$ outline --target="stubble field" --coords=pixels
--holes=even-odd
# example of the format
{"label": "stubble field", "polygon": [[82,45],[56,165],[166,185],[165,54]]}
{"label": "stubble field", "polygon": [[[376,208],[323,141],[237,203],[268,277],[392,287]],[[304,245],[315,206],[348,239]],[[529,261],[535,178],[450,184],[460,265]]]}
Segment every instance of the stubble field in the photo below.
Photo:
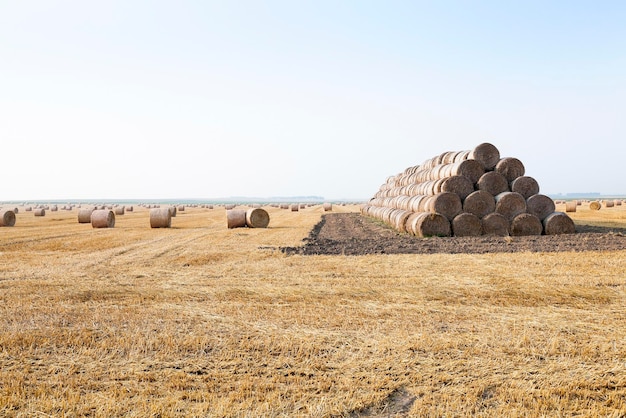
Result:
{"label": "stubble field", "polygon": [[[77,211],[48,212],[42,219],[20,210],[15,227],[0,227],[0,415],[11,417],[79,416],[320,417],[455,416],[626,416],[626,250],[466,254],[287,255],[279,248],[300,246],[325,213],[319,204],[296,212],[268,207],[271,219],[269,229],[226,228],[225,209],[187,208],[173,219],[171,229],[150,229],[148,210],[139,207],[117,218],[114,229],[97,229],[77,222]],[[583,207],[570,215],[579,226],[626,229],[626,206],[592,211]],[[359,206],[333,206],[333,213],[359,212]]]}

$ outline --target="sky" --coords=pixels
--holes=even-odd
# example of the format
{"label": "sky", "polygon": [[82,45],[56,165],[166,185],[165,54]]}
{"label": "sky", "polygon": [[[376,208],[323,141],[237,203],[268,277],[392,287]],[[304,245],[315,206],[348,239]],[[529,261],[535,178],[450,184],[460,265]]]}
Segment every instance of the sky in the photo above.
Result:
{"label": "sky", "polygon": [[251,0],[231,1],[191,0],[24,1],[0,0],[0,166],[5,179],[0,187],[0,200],[209,198],[224,197],[322,196],[327,199],[370,199],[388,177],[444,152],[468,150],[485,141],[497,146],[502,157],[518,157],[544,194],[579,193],[626,194],[626,1],[485,1]]}

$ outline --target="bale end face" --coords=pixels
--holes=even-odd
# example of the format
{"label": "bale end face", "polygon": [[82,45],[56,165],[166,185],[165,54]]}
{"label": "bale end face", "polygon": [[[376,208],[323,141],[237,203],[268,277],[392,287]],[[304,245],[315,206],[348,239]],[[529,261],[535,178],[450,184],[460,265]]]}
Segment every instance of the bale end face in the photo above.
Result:
{"label": "bale end face", "polygon": [[268,226],[270,219],[268,212],[261,208],[251,208],[246,211],[246,225],[251,228],[265,228]]}
{"label": "bale end face", "polygon": [[93,228],[113,228],[115,224],[115,213],[111,210],[105,209],[103,210],[94,210],[91,215],[91,223]]}
{"label": "bale end face", "polygon": [[0,227],[4,226],[5,227],[12,227],[15,225],[16,221],[16,216],[14,211],[10,210],[6,210],[4,211],[0,211]]}

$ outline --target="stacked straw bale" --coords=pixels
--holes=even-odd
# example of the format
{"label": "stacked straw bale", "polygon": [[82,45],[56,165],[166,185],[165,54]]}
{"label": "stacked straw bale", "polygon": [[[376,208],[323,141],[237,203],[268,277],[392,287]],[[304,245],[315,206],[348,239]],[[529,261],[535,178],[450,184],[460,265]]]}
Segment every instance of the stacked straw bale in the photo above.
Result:
{"label": "stacked straw bale", "polygon": [[420,237],[435,236],[474,236],[487,235],[508,236],[575,233],[574,222],[564,213],[555,211],[554,201],[547,196],[539,193],[539,185],[535,179],[525,175],[525,167],[519,159],[511,157],[501,158],[499,150],[491,143],[483,143],[471,150],[444,153],[429,159],[418,165],[406,168],[403,172],[388,177],[368,203],[362,206],[361,214],[378,219],[400,231]]}

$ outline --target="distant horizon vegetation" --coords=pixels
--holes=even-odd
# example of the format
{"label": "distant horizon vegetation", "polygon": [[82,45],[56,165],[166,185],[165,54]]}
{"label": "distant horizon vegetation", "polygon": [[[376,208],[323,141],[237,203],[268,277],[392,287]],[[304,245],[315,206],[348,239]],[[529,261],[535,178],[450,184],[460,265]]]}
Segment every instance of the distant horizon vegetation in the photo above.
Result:
{"label": "distant horizon vegetation", "polygon": [[[140,198],[136,199],[122,198],[86,198],[74,199],[70,198],[58,199],[26,199],[0,200],[0,205],[5,204],[39,204],[44,203],[63,204],[78,203],[76,204],[95,203],[141,204],[171,204],[175,203],[180,204],[228,204],[237,203],[241,204],[256,203],[321,203],[325,202],[338,203],[357,203],[369,201],[371,197],[363,198],[326,198],[323,196],[309,195],[307,196],[274,196],[270,197],[240,196],[196,198]],[[604,194],[596,192],[575,192],[573,193],[545,193],[551,198],[560,200],[577,199],[626,198],[626,193]]]}

